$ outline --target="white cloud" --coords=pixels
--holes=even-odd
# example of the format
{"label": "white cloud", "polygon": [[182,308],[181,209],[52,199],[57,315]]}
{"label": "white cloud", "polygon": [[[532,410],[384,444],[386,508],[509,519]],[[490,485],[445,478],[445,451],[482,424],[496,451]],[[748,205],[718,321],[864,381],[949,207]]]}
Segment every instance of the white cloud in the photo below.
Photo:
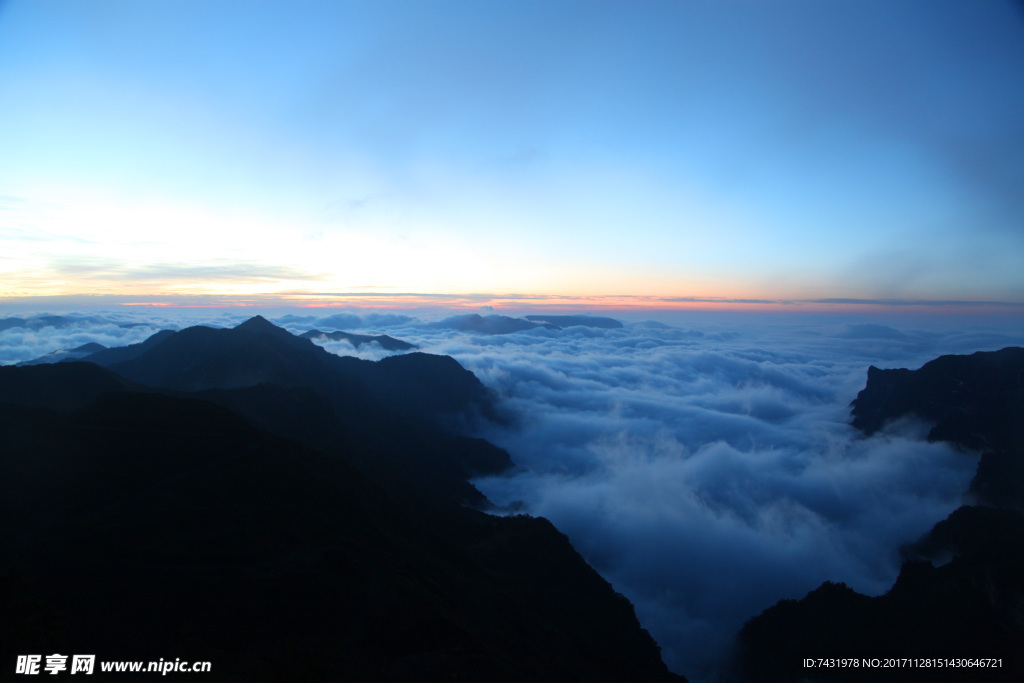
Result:
{"label": "white cloud", "polygon": [[944,444],[927,444],[921,426],[907,423],[866,440],[849,427],[849,404],[864,384],[868,365],[917,367],[941,353],[994,349],[1023,340],[1020,331],[900,330],[892,326],[800,319],[745,325],[741,319],[696,330],[636,324],[623,330],[537,331],[492,337],[415,338],[427,350],[450,353],[501,394],[521,418],[511,428],[496,427],[485,435],[508,449],[521,468],[514,476],[482,479],[477,484],[496,504],[550,518],[592,564],[637,606],[639,618],[661,644],[671,667],[699,680],[722,662],[741,623],[782,598],[799,598],[825,580],[844,581],[859,591],[876,594],[889,588],[898,570],[898,547],[916,538],[958,505],[977,462]]}
{"label": "white cloud", "polygon": [[[508,426],[487,426],[483,435],[509,450],[519,468],[512,476],[482,479],[477,485],[498,505],[547,517],[568,535],[581,554],[635,604],[642,624],[657,638],[671,667],[698,680],[726,658],[732,637],[744,621],[782,598],[799,598],[825,580],[842,581],[867,594],[885,591],[897,575],[899,546],[918,537],[958,505],[977,462],[943,444],[927,444],[923,426],[906,421],[865,440],[849,426],[849,403],[864,385],[868,365],[915,368],[938,355],[1024,345],[1024,329],[969,319],[899,320],[796,316],[675,316],[668,324],[637,323],[621,329],[535,329],[493,337],[437,328],[401,312],[353,311],[292,311],[266,315],[296,332],[324,326],[386,334],[420,345],[420,351],[451,354],[497,392],[514,419]],[[0,331],[0,361],[22,360],[94,340],[108,345],[138,341],[154,330],[199,322],[220,326],[234,325],[255,312],[236,309],[224,311],[150,311],[107,313],[66,329]],[[334,342],[324,345],[332,352],[375,359],[387,355],[382,349]],[[130,321],[148,323],[143,327],[118,327]]]}

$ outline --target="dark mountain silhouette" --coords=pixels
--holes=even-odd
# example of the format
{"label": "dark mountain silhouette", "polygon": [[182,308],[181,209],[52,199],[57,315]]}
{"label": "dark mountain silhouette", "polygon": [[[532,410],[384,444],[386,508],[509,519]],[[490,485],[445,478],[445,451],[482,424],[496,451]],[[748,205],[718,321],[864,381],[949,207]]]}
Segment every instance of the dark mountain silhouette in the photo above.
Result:
{"label": "dark mountain silhouette", "polygon": [[[109,369],[83,362],[0,368],[0,609],[0,649],[5,659],[24,653],[93,652],[106,659],[179,658],[214,662],[210,680],[551,681],[672,681],[650,636],[640,628],[631,605],[594,572],[547,521],[528,517],[497,518],[457,505],[448,488],[474,471],[497,471],[510,465],[507,454],[484,441],[461,436],[439,416],[488,400],[455,361],[421,354],[392,357],[378,364],[347,363],[259,318],[231,330],[192,328],[164,336]],[[415,415],[432,387],[448,393],[443,405]],[[422,396],[394,398],[407,385]],[[392,479],[406,467],[415,470],[407,479]]]}
{"label": "dark mountain silhouette", "polygon": [[109,350],[85,359],[112,369],[124,376],[150,386],[183,391],[248,387],[265,383],[311,387],[343,406],[350,407],[359,402],[376,401],[393,410],[436,417],[473,410],[491,412],[493,399],[478,379],[451,358],[418,353],[388,358],[377,362],[337,356],[257,316],[232,329],[219,329],[197,326],[176,332],[161,332],[140,344],[127,347],[115,355]]}
{"label": "dark mountain silhouette", "polygon": [[970,450],[986,449],[968,493],[980,505],[960,507],[917,542],[900,549],[905,560],[896,583],[888,593],[875,598],[860,595],[844,585],[827,583],[798,601],[784,600],[747,623],[739,635],[741,674],[750,681],[842,680],[895,680],[891,671],[856,668],[804,668],[802,658],[998,658],[1000,668],[902,668],[898,680],[921,681],[1024,680],[1024,659],[1020,646],[1024,639],[1024,514],[1024,430],[1024,349],[1009,348],[994,352],[981,352],[966,356],[943,356],[914,371],[869,369],[867,385],[853,403],[853,425],[870,435],[888,422],[910,414],[933,423],[928,439],[949,441]]}
{"label": "dark mountain silhouette", "polygon": [[12,404],[33,408],[44,408],[62,411],[77,409],[106,393],[124,391],[145,391],[146,388],[109,371],[90,363],[68,363],[64,364],[42,364],[28,367],[0,366],[0,404]]}
{"label": "dark mountain silhouette", "polygon": [[104,349],[79,360],[87,359],[91,362],[104,366],[129,360],[147,351],[175,333],[173,330],[162,330],[152,335],[142,342],[122,347],[115,347]]}
{"label": "dark mountain silhouette", "polygon": [[934,424],[928,435],[929,440],[947,441],[967,449],[984,451],[969,492],[976,502],[997,507],[1024,510],[1024,348],[1009,347],[995,352],[978,352],[968,356],[943,356],[926,364],[916,371],[869,368],[867,385],[852,403],[853,425],[868,435],[877,431],[887,422],[910,414]]}
{"label": "dark mountain silhouette", "polygon": [[1017,555],[1024,551],[1024,516],[995,508],[980,506],[963,506],[955,511],[946,519],[935,525],[932,530],[921,539],[903,549],[903,555],[909,559],[934,561],[941,564],[955,556],[971,556],[978,557],[1004,554]]}
{"label": "dark mountain silhouette", "polygon": [[332,341],[347,341],[357,348],[365,344],[376,343],[386,350],[395,351],[402,351],[416,349],[416,345],[392,337],[388,335],[362,335],[340,331],[324,332],[314,329],[299,335],[303,338],[312,340],[322,338]]}
{"label": "dark mountain silhouette", "polygon": [[880,429],[885,422],[911,413],[934,424],[928,439],[949,441],[976,450],[1019,450],[1024,442],[1024,349],[1012,347],[995,352],[980,352],[967,356],[943,356],[914,371],[904,369],[882,370],[871,366],[868,371],[868,383],[852,404],[853,425],[869,435]]}
{"label": "dark mountain silhouette", "polygon": [[545,315],[526,315],[525,320],[551,324],[560,328],[575,326],[579,326],[608,329],[616,329],[624,327],[621,322],[611,318],[595,316],[577,315],[565,315],[561,316]]}
{"label": "dark mountain silhouette", "polygon": [[976,473],[970,484],[968,499],[975,503],[1024,513],[1024,454],[1019,448],[1013,451],[982,452]]}
{"label": "dark mountain silhouette", "polygon": [[527,315],[524,319],[498,315],[481,316],[477,314],[465,314],[449,317],[432,325],[436,327],[493,335],[508,334],[538,328],[557,330],[565,327],[580,326],[609,329],[621,328],[623,323],[610,318],[594,316],[573,316]]}
{"label": "dark mountain silhouette", "polygon": [[466,480],[470,475],[495,473],[512,466],[507,454],[483,441],[455,437],[457,429],[482,416],[496,417],[493,397],[477,378],[450,357],[413,353],[372,362],[333,354],[256,316],[235,328],[219,329],[197,326],[176,332],[164,331],[137,345],[103,351],[87,358],[143,385],[179,392],[206,392],[203,396],[228,407],[272,432],[330,452],[340,452],[404,501],[417,501],[434,509],[441,505],[486,504],[481,494]]}
{"label": "dark mountain silhouette", "polygon": [[481,316],[477,314],[465,314],[450,317],[431,325],[435,327],[473,332],[481,334],[494,335],[508,334],[543,327],[555,330],[554,326],[538,322],[533,322],[520,318],[496,315]]}
{"label": "dark mountain silhouette", "polygon": [[79,360],[94,353],[105,350],[107,347],[101,344],[90,342],[74,348],[55,351],[35,359],[18,363],[19,366],[34,365]]}
{"label": "dark mountain silhouette", "polygon": [[[799,601],[783,600],[746,624],[740,636],[744,680],[772,682],[801,681],[1021,681],[1019,605],[1022,598],[1018,557],[1001,564],[965,555],[956,561],[936,568],[929,562],[907,561],[891,591],[874,599],[859,594],[843,584],[826,583]],[[865,660],[920,659],[942,658],[942,669],[936,665],[911,667],[904,660],[899,670],[863,667],[804,667],[804,657]],[[946,665],[953,659],[984,660],[998,669]]]}

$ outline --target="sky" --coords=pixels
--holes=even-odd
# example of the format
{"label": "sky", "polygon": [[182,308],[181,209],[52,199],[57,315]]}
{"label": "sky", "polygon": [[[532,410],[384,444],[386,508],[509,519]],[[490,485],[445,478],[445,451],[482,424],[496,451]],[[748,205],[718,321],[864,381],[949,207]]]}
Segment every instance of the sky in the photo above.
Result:
{"label": "sky", "polygon": [[[12,364],[93,341],[116,347],[191,324],[235,325],[256,311],[297,333],[316,327],[395,336],[456,358],[496,392],[515,421],[480,428],[520,466],[511,476],[477,482],[501,512],[523,511],[549,517],[590,563],[631,600],[673,669],[700,681],[720,667],[741,623],[782,598],[797,599],[828,579],[872,595],[888,589],[899,570],[899,549],[959,505],[975,464],[946,446],[925,442],[921,425],[906,423],[864,440],[849,427],[849,403],[864,384],[868,365],[914,368],[939,355],[1024,344],[1024,4],[1008,0],[755,0],[543,1],[0,0],[0,322],[28,318],[0,329],[0,364]],[[443,323],[453,312],[523,314],[549,311],[608,313],[626,323],[622,329],[570,328],[487,336]],[[329,351],[379,359],[387,352],[335,342]]]}
{"label": "sky", "polygon": [[87,295],[113,302],[379,306],[395,305],[620,307],[941,305],[965,311],[982,305],[1020,317],[1024,301],[1024,7],[1010,0],[558,1],[359,2],[8,0],[0,3],[0,302],[62,301]]}
{"label": "sky", "polygon": [[[631,600],[673,669],[701,681],[722,667],[741,623],[781,599],[798,599],[828,579],[874,595],[890,587],[899,569],[899,550],[960,505],[975,462],[945,445],[926,443],[922,424],[904,423],[864,440],[849,425],[849,403],[864,384],[868,365],[914,368],[939,355],[1024,345],[1024,5],[1010,0],[418,1],[0,0],[0,316],[29,318],[0,330],[0,365],[20,362],[92,341],[115,347],[190,324],[237,325],[254,308],[296,333],[315,327],[395,336],[454,357],[495,391],[514,421],[480,427],[482,435],[509,450],[518,470],[477,484],[502,513],[521,511],[550,518],[594,567]],[[608,313],[625,322],[622,329],[538,329],[488,337],[443,323],[454,312],[538,314],[547,310]],[[386,351],[334,342],[330,351],[380,359]],[[35,315],[72,312],[57,321]]]}

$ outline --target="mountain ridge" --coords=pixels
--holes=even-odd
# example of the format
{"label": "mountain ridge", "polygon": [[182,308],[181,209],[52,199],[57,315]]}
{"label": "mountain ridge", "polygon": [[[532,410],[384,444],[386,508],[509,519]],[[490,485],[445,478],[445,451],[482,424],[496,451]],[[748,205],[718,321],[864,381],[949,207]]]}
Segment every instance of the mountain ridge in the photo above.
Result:
{"label": "mountain ridge", "polygon": [[330,332],[324,332],[318,329],[312,329],[298,336],[312,340],[323,338],[330,341],[347,341],[357,349],[364,345],[376,343],[384,350],[395,351],[405,351],[415,349],[417,345],[386,335],[365,335],[346,332],[338,330]]}
{"label": "mountain ridge", "polygon": [[[17,618],[0,623],[0,648],[29,652],[97,651],[104,658],[142,659],[173,655],[214,662],[215,680],[308,680],[475,681],[681,681],[664,667],[654,641],[640,626],[632,606],[586,564],[563,535],[544,519],[492,517],[462,505],[454,487],[477,469],[496,472],[511,464],[506,453],[435,417],[475,406],[477,379],[451,359],[411,353],[376,363],[354,359],[323,360],[325,351],[261,319],[232,330],[197,329],[168,334],[104,368],[88,362],[0,368],[0,525],[6,551],[0,558],[0,586],[21,586],[0,594],[0,608]],[[433,386],[442,389],[454,378],[451,405],[414,415]],[[424,393],[406,402],[377,400],[407,383]],[[369,389],[358,378],[381,378],[385,389]],[[137,380],[156,377],[167,387],[146,386]],[[202,380],[222,358],[233,362]],[[344,387],[331,389],[326,378],[343,380]],[[267,362],[270,368],[245,368],[251,362]]]}

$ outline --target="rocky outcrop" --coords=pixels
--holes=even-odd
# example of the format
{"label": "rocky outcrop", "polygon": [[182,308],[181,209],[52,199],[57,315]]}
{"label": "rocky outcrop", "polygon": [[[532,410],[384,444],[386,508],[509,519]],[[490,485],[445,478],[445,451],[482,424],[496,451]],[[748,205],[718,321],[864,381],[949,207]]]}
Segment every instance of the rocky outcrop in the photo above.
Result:
{"label": "rocky outcrop", "polygon": [[[874,598],[860,595],[842,584],[827,583],[799,600],[784,600],[747,623],[738,637],[740,676],[748,681],[889,680],[914,681],[983,681],[1024,679],[1024,661],[1019,644],[1024,641],[1024,504],[1024,349],[1009,348],[999,351],[937,358],[915,371],[869,369],[867,384],[853,403],[853,424],[867,435],[879,431],[889,422],[911,414],[932,424],[928,439],[949,441],[968,450],[963,457],[974,457],[972,451],[985,450],[966,496],[978,505],[960,507],[918,541],[902,548],[904,562],[895,585],[885,594]],[[858,666],[834,664],[807,666],[804,660],[857,660]],[[877,659],[884,665],[865,669],[863,662]]]}

